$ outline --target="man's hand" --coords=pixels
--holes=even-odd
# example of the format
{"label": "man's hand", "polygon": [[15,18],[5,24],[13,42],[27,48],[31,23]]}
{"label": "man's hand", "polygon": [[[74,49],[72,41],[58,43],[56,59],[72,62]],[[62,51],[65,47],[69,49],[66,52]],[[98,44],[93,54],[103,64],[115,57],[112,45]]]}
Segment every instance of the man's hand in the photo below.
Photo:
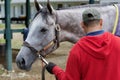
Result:
{"label": "man's hand", "polygon": [[57,65],[51,62],[50,61],[46,67],[47,71],[52,74],[53,74],[52,69]]}

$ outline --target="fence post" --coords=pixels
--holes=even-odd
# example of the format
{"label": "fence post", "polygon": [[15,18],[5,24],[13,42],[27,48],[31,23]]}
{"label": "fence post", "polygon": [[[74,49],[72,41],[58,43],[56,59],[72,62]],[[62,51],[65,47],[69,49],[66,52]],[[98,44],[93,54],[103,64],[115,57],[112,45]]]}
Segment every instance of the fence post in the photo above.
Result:
{"label": "fence post", "polygon": [[27,28],[28,28],[30,21],[30,0],[26,0],[26,19],[25,23]]}
{"label": "fence post", "polygon": [[94,4],[94,0],[89,0],[89,4]]}
{"label": "fence post", "polygon": [[6,54],[6,67],[8,71],[11,71],[12,69],[12,53],[11,42],[12,34],[10,24],[11,20],[10,19],[10,1],[12,0],[5,0],[5,31],[4,35],[6,42],[6,47],[5,45],[6,49],[5,54],[6,52],[5,56]]}

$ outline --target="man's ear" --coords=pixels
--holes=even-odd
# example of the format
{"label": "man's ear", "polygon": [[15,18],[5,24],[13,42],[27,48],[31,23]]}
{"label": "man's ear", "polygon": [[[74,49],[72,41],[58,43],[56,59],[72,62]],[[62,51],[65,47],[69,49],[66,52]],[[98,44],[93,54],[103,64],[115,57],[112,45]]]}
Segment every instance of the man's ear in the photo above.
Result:
{"label": "man's ear", "polygon": [[84,22],[81,22],[80,24],[83,29],[85,27]]}
{"label": "man's ear", "polygon": [[103,26],[103,19],[100,19],[100,26]]}
{"label": "man's ear", "polygon": [[85,22],[81,22],[80,24],[84,32],[86,33],[87,28],[84,23]]}

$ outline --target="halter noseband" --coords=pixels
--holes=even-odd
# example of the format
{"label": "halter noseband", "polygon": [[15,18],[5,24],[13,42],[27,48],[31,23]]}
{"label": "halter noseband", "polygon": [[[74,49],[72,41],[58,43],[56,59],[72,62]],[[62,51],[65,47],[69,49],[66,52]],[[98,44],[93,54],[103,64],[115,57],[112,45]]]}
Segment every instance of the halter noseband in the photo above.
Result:
{"label": "halter noseband", "polygon": [[[29,48],[32,52],[37,53],[38,51],[38,56],[41,55],[45,57],[45,52],[47,50],[52,46],[53,46],[53,50],[57,49],[59,46],[59,33],[61,29],[59,24],[56,24],[55,27],[55,38],[51,41],[44,47],[40,50],[39,51],[37,50],[33,47],[26,41],[24,41],[23,46],[25,46]],[[42,54],[41,53],[41,52],[44,53],[44,55]]]}

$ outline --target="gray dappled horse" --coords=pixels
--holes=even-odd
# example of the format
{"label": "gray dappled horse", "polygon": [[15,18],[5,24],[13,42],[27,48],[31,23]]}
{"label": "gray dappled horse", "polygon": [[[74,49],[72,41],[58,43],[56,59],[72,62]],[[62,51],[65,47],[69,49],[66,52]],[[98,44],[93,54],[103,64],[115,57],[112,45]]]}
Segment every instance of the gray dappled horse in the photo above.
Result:
{"label": "gray dappled horse", "polygon": [[54,10],[52,6],[49,4],[49,0],[48,0],[47,5],[46,7],[41,7],[43,6],[39,5],[37,1],[35,0],[35,5],[38,12],[36,14],[34,18],[29,26],[29,32],[28,36],[20,50],[16,58],[16,62],[19,68],[25,70],[30,70],[33,62],[38,58],[37,52],[44,56],[58,48],[60,42],[67,41],[74,43],[78,41],[79,39],[85,35],[82,28],[81,29],[80,23],[82,20],[82,12],[86,9],[90,7],[90,8],[94,7],[95,8],[101,13],[103,20],[103,27],[105,31],[107,31],[112,32],[112,31],[114,24],[116,16],[116,8],[112,5],[95,5],[81,6],[78,8],[70,9],[58,10]]}

